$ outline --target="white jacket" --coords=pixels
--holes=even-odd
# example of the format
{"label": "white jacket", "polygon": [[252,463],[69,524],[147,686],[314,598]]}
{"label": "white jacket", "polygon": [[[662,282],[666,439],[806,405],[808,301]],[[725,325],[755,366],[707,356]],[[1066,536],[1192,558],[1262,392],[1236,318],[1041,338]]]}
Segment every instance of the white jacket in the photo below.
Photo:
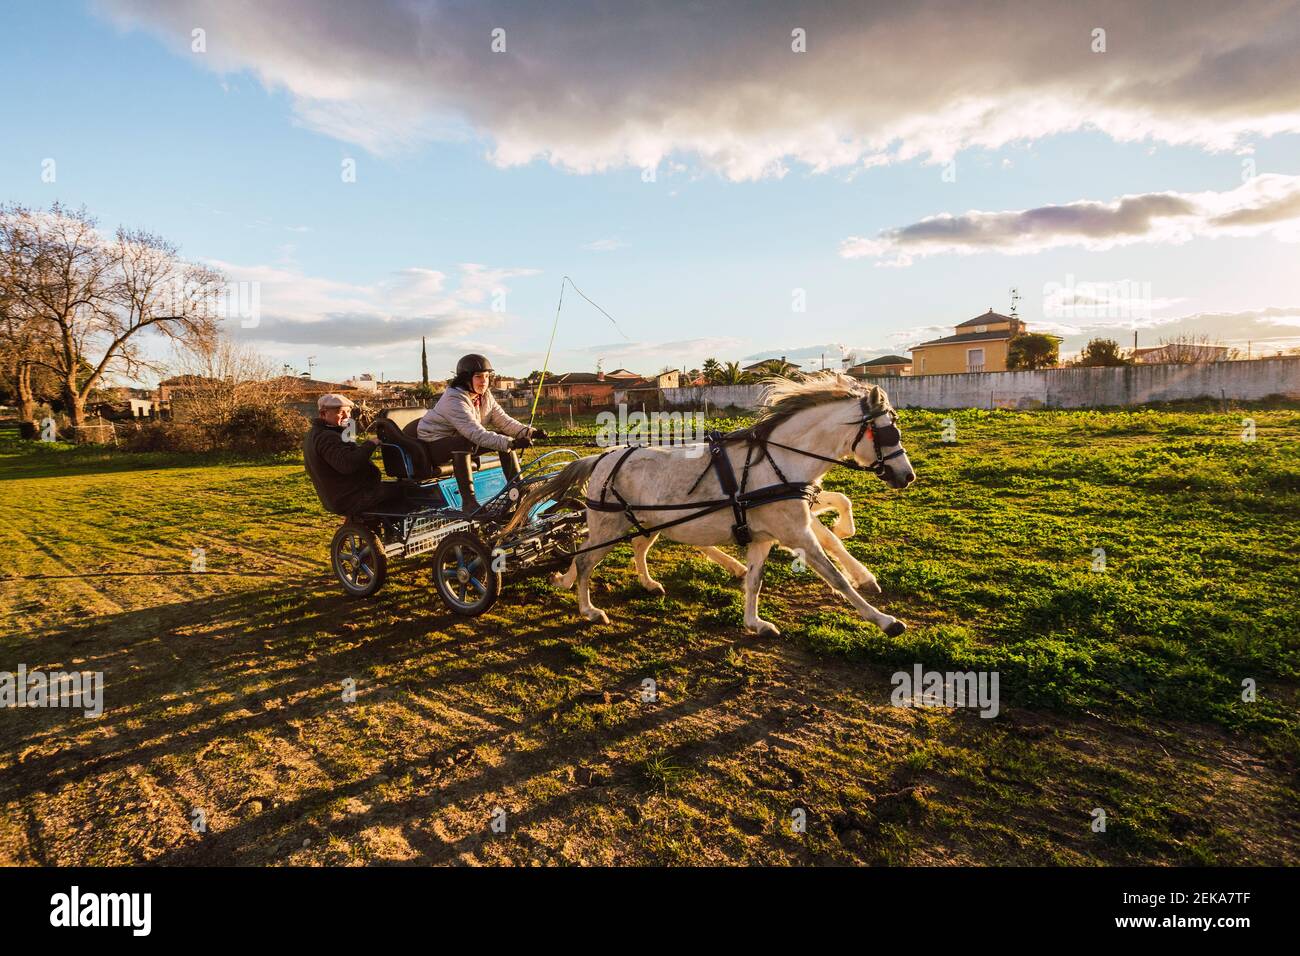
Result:
{"label": "white jacket", "polygon": [[473,393],[457,387],[448,387],[434,406],[421,418],[417,427],[417,436],[420,440],[429,441],[460,435],[477,445],[497,451],[504,451],[510,447],[511,439],[529,433],[529,427],[508,415],[495,400],[490,389],[483,394],[477,407],[473,401]]}

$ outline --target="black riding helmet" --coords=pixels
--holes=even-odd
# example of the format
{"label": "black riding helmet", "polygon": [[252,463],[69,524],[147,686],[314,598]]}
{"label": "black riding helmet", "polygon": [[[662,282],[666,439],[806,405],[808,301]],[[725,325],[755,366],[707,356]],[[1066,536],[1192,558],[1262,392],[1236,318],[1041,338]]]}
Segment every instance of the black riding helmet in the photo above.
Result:
{"label": "black riding helmet", "polygon": [[464,355],[458,362],[456,368],[456,374],[452,384],[467,390],[473,377],[476,373],[494,371],[492,364],[486,356],[475,353]]}
{"label": "black riding helmet", "polygon": [[479,372],[494,371],[492,364],[484,355],[473,353],[463,356],[457,363],[456,372],[457,376],[471,376]]}

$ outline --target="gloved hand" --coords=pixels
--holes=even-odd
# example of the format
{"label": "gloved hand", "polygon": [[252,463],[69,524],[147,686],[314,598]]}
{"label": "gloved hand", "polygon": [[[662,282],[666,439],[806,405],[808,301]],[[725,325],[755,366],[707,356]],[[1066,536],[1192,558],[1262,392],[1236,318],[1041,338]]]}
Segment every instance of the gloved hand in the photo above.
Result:
{"label": "gloved hand", "polygon": [[548,433],[544,429],[538,428],[531,428],[531,438],[537,440],[543,440],[549,437]]}
{"label": "gloved hand", "polygon": [[512,440],[511,447],[515,449],[526,449],[532,447],[533,442],[531,437],[527,435],[522,435]]}

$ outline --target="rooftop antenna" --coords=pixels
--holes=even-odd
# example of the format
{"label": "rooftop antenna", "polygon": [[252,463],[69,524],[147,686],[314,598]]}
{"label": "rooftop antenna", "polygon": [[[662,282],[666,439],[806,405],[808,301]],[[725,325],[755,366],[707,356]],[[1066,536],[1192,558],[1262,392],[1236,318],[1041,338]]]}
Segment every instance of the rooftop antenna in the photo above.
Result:
{"label": "rooftop antenna", "polygon": [[313,373],[316,356],[308,356],[307,360],[308,366],[308,378],[315,378]]}
{"label": "rooftop antenna", "polygon": [[1010,314],[1010,318],[1018,318],[1018,302],[1020,301],[1021,297],[1016,287],[1011,287],[1010,292],[1011,307]]}

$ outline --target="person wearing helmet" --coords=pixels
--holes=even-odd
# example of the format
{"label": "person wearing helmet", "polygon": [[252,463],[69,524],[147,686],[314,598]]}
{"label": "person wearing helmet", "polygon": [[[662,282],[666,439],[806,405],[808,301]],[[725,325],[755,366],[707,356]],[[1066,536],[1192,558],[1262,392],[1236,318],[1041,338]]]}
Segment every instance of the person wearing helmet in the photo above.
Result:
{"label": "person wearing helmet", "polygon": [[501,453],[503,461],[510,450],[530,447],[534,439],[547,437],[543,429],[531,428],[508,415],[495,400],[490,390],[493,366],[484,355],[470,354],[461,358],[457,364],[455,376],[437,402],[420,420],[417,427],[417,437],[426,443],[434,467],[450,461],[463,497],[463,506],[467,514],[478,509],[469,472],[468,456],[483,447]]}

